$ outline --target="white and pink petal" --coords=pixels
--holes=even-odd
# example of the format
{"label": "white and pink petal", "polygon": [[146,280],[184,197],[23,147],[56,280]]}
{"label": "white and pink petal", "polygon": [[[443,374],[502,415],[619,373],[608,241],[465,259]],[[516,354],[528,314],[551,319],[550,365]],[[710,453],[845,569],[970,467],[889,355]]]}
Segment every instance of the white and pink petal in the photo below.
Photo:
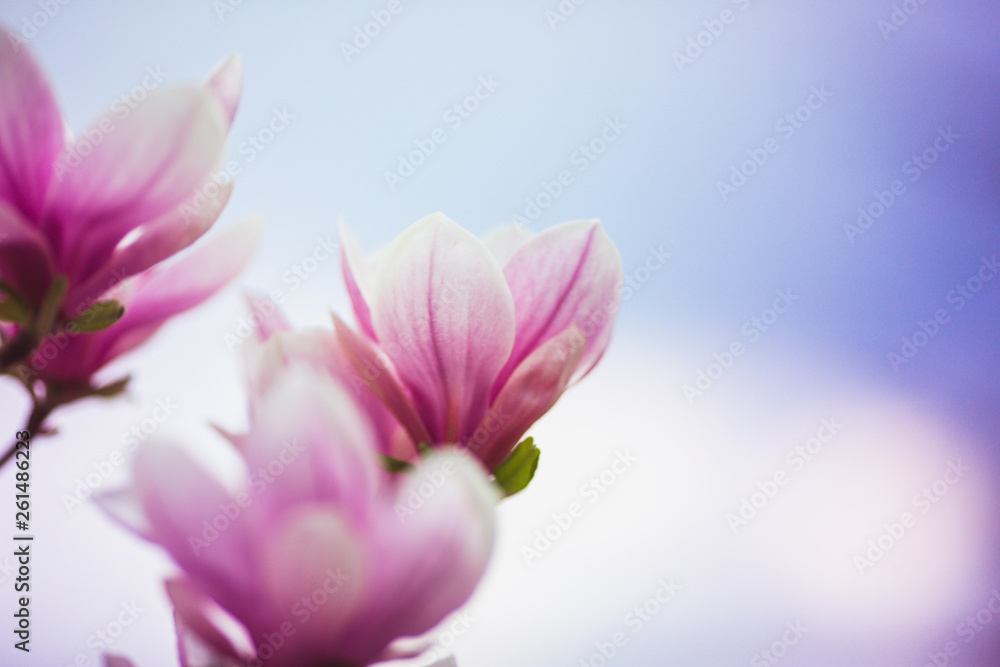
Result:
{"label": "white and pink petal", "polygon": [[439,212],[423,218],[395,238],[386,250],[379,267],[372,317],[373,328],[383,349],[394,348],[400,353],[393,356],[394,364],[434,442],[457,441],[472,431],[486,412],[491,384],[507,358],[514,340],[514,303],[499,266],[484,243]]}
{"label": "white and pink petal", "polygon": [[122,238],[132,230],[169,212],[185,202],[221,159],[228,127],[222,108],[208,89],[200,86],[181,86],[170,89],[154,90],[133,108],[110,110],[66,148],[55,166],[55,179],[50,189],[45,231],[57,247],[57,255],[68,268],[71,279],[87,276],[103,264]]}
{"label": "white and pink petal", "polygon": [[587,341],[576,377],[582,377],[593,367],[608,345],[621,298],[622,266],[620,257],[613,243],[597,220],[582,220],[563,223],[538,234],[519,248],[504,267],[504,275],[514,299],[517,324],[516,338],[511,354],[494,387],[494,396],[525,358],[546,341],[573,324],[581,330]]}
{"label": "white and pink petal", "polygon": [[513,450],[527,430],[553,406],[567,387],[582,358],[586,342],[583,335],[574,324],[536,348],[514,371],[497,396],[487,417],[467,445],[479,456],[490,470],[495,470]]}
{"label": "white and pink petal", "polygon": [[63,149],[64,125],[52,89],[21,38],[0,25],[0,130],[0,201],[5,201],[17,209],[29,220],[38,220],[42,215],[56,160]]}

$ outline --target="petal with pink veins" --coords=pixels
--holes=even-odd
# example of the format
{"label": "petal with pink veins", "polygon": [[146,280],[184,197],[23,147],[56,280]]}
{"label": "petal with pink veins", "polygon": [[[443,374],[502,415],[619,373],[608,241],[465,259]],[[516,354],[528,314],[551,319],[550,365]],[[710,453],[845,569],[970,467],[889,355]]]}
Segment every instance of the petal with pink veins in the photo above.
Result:
{"label": "petal with pink veins", "polygon": [[53,166],[63,149],[64,133],[63,121],[51,88],[20,37],[0,25],[0,137],[0,200],[5,200],[18,209],[30,220],[38,220],[42,213],[53,172]]}
{"label": "petal with pink veins", "polygon": [[572,325],[561,333],[545,342],[528,356],[515,370],[499,393],[477,434],[482,433],[484,442],[480,445],[478,437],[471,438],[468,445],[484,462],[489,469],[494,470],[506,459],[530,426],[548,411],[564,392],[578,366],[585,348],[585,338],[576,326]]}
{"label": "petal with pink veins", "polygon": [[[63,152],[55,168],[56,179],[51,189],[46,228],[48,238],[57,239],[59,259],[68,264],[71,278],[87,276],[105,262],[111,251],[128,232],[180,206],[205,179],[221,158],[228,126],[220,106],[211,92],[200,86],[183,86],[170,89],[155,90],[123,118],[110,110]],[[81,157],[83,146],[88,145],[89,151]]]}
{"label": "petal with pink veins", "polygon": [[[66,307],[69,311],[82,303],[98,298],[105,292],[123,279],[146,270],[186,248],[203,236],[216,221],[228,202],[233,188],[233,182],[219,185],[210,177],[198,189],[192,199],[158,218],[134,230],[116,247],[103,267],[88,278],[85,283],[74,289],[67,301]],[[216,185],[212,196],[206,196],[212,185]]]}
{"label": "petal with pink veins", "polygon": [[621,298],[622,265],[619,253],[597,220],[563,222],[535,236],[519,248],[504,267],[504,274],[515,302],[517,335],[511,354],[493,389],[495,395],[525,358],[547,340],[575,324],[588,340],[576,376],[581,378],[594,366],[608,345]]}
{"label": "petal with pink veins", "polygon": [[369,338],[374,340],[376,336],[372,325],[369,305],[372,274],[371,262],[365,258],[353,234],[344,222],[340,221],[338,225],[338,233],[341,246],[341,266],[346,288],[360,329]]}
{"label": "petal with pink veins", "polygon": [[382,352],[356,334],[337,316],[333,314],[335,329],[342,348],[354,371],[347,381],[353,388],[363,384],[382,402],[408,432],[414,443],[434,443],[415,407],[401,383],[390,359]]}
{"label": "petal with pink veins", "polygon": [[394,364],[434,442],[459,441],[473,431],[487,410],[491,383],[509,355],[514,338],[514,303],[498,263],[480,240],[438,212],[422,219],[397,236],[386,249],[376,280],[376,294],[372,316],[373,326],[381,347],[398,349],[400,353],[393,356]]}

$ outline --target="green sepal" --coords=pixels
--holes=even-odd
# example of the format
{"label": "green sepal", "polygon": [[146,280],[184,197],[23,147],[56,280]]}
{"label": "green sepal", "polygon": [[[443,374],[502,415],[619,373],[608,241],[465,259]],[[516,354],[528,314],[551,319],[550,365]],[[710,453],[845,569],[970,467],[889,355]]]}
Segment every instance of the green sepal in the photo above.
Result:
{"label": "green sepal", "polygon": [[111,326],[121,319],[125,312],[124,306],[116,300],[110,300],[96,302],[80,315],[68,324],[67,328],[78,333],[91,333],[103,330]]}
{"label": "green sepal", "polygon": [[104,398],[109,398],[117,396],[125,392],[131,379],[131,376],[126,376],[117,380],[93,389],[93,395]]}
{"label": "green sepal", "polygon": [[413,464],[403,460],[380,454],[379,456],[382,466],[389,472],[394,474],[408,472],[414,468]]}
{"label": "green sepal", "polygon": [[532,436],[519,443],[510,455],[497,469],[494,474],[494,481],[501,489],[505,497],[509,497],[518,493],[526,488],[533,478],[537,469],[540,456],[540,451],[534,444]]}
{"label": "green sepal", "polygon": [[13,298],[0,300],[0,321],[15,323],[21,325],[27,324],[30,320],[31,314],[20,301]]}
{"label": "green sepal", "polygon": [[56,323],[58,315],[68,288],[68,279],[62,275],[57,275],[53,280],[42,302],[35,325],[36,334],[42,339],[51,332]]}

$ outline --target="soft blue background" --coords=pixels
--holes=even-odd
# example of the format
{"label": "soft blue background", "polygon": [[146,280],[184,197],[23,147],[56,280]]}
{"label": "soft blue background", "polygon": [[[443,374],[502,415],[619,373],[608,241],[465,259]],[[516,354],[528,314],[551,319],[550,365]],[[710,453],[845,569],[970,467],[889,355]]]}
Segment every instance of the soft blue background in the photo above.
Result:
{"label": "soft blue background", "polygon": [[[457,645],[464,666],[580,664],[665,577],[677,578],[685,592],[612,660],[619,665],[745,665],[797,618],[811,629],[782,665],[919,665],[1000,585],[997,551],[1000,279],[956,313],[945,296],[999,251],[997,154],[1000,146],[1000,7],[986,2],[930,0],[885,40],[877,22],[890,19],[894,2],[691,1],[683,3],[589,0],[553,28],[546,16],[558,1],[411,2],[349,63],[341,48],[386,2],[272,2],[248,0],[221,16],[211,1],[51,3],[60,9],[27,41],[51,79],[71,129],[80,131],[115,98],[141,82],[146,67],[161,67],[173,81],[198,79],[230,51],[242,53],[246,74],[243,102],[230,136],[230,154],[244,168],[220,227],[252,214],[266,215],[269,228],[242,285],[288,293],[285,310],[296,323],[326,324],[328,307],[347,312],[337,260],[330,260],[294,292],[282,278],[345,218],[367,249],[375,249],[418,218],[438,209],[480,235],[509,219],[565,168],[575,180],[531,226],[539,230],[566,219],[600,217],[632,273],[661,245],[672,257],[623,306],[615,343],[599,369],[535,429],[546,458],[532,489],[503,508],[496,560],[471,608],[479,620]],[[148,609],[113,645],[148,667],[174,665],[170,618],[156,579],[171,568],[165,560],[109,523],[91,506],[68,514],[59,499],[166,396],[182,405],[161,431],[207,452],[217,445],[203,426],[208,419],[237,427],[243,418],[239,362],[222,341],[245,313],[236,289],[170,325],[145,349],[115,367],[136,374],[132,400],[69,409],[56,418],[62,435],[38,450],[35,503],[39,537],[34,650],[27,661],[0,644],[4,664],[69,665],[78,654],[94,660],[86,638],[114,618],[120,603],[137,597]],[[830,414],[845,421],[845,435],[741,535],[732,536],[724,517]],[[543,559],[528,567],[519,550],[626,446],[640,453],[641,465]],[[874,572],[858,576],[850,559],[958,456],[974,469]],[[681,391],[741,334],[742,324],[769,306],[780,288],[800,299],[692,406]],[[437,127],[447,127],[447,141],[393,193],[383,175]],[[953,318],[914,359],[894,372],[886,358],[941,307]],[[715,184],[772,136],[781,148],[725,203]],[[908,189],[866,233],[849,242],[843,228],[899,177]],[[902,166],[949,126],[960,138],[917,182],[907,181]],[[736,17],[693,63],[679,71],[673,56],[725,9]],[[987,665],[1000,651],[999,615],[950,664]],[[833,95],[789,140],[777,134],[775,122],[804,103],[815,85]],[[474,91],[481,76],[502,84],[458,129],[449,128],[442,114]],[[626,126],[620,137],[582,173],[570,157],[616,117]],[[252,161],[238,147],[266,126],[277,107],[295,117]],[[4,0],[0,20],[18,31],[41,6],[29,0]],[[13,434],[23,407],[13,388],[4,386],[1,428]],[[13,594],[3,573],[3,610]]]}

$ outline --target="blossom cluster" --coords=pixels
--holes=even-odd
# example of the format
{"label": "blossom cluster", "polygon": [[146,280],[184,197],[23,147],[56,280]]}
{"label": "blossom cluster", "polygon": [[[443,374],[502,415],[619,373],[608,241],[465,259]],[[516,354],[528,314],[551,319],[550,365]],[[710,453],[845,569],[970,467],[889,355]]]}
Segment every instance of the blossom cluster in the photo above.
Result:
{"label": "blossom cluster", "polygon": [[[467,601],[485,572],[494,545],[496,502],[524,489],[535,474],[541,453],[527,433],[571,385],[590,373],[608,348],[623,289],[622,266],[615,247],[597,220],[570,221],[534,235],[517,226],[504,227],[481,240],[439,212],[410,225],[378,253],[365,256],[348,227],[339,226],[342,274],[353,312],[353,326],[335,313],[328,328],[295,328],[274,311],[242,346],[249,424],[241,433],[220,433],[243,467],[243,484],[226,484],[181,442],[149,442],[136,449],[131,483],[97,499],[109,516],[169,553],[179,571],[165,583],[175,614],[180,663],[185,667],[255,665],[282,667],[356,667],[422,653],[428,632]],[[212,180],[239,102],[243,74],[238,57],[226,58],[202,84],[150,91],[144,100],[102,117],[76,140],[66,135],[54,95],[27,50],[4,33],[0,49],[0,370],[21,382],[35,401],[27,430],[39,431],[54,408],[81,397],[119,393],[125,382],[98,384],[93,377],[110,361],[146,342],[167,319],[206,300],[240,271],[257,242],[259,221],[233,226],[173,260],[169,259],[203,236],[223,211],[233,186]],[[107,667],[132,665],[124,656],[106,656]]]}

